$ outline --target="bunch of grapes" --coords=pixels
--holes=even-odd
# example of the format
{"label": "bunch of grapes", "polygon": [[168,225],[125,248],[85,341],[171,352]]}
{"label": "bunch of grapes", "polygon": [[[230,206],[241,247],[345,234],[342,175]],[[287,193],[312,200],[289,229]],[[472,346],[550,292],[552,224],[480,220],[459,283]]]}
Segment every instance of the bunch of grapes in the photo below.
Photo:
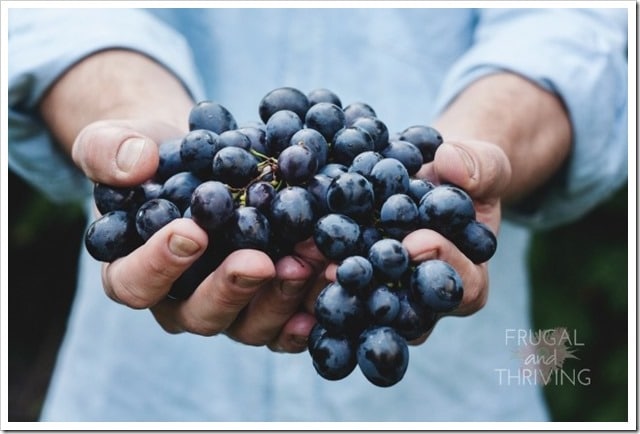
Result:
{"label": "bunch of grapes", "polygon": [[438,315],[454,310],[462,300],[463,288],[457,272],[445,262],[436,259],[413,263],[400,240],[420,227],[435,230],[450,240],[475,263],[486,262],[496,251],[496,238],[487,226],[476,220],[472,200],[464,190],[452,184],[435,184],[415,176],[424,163],[431,162],[443,137],[432,127],[416,124],[392,135],[370,105],[358,101],[343,107],[337,94],[321,87],[306,94],[293,87],[279,87],[267,93],[258,104],[259,120],[239,127],[232,114],[219,103],[207,100],[195,104],[189,115],[189,132],[179,138],[159,144],[159,165],[153,178],[132,187],[116,187],[98,183],[94,187],[94,199],[101,216],[91,223],[85,235],[85,248],[98,261],[111,262],[130,253],[170,221],[184,217],[192,219],[208,233],[210,247],[173,285],[168,297],[184,300],[233,250],[249,248],[264,251],[275,261],[293,252],[294,245],[311,237],[324,256],[337,264],[336,280],[325,287],[316,300],[314,312],[317,322],[310,334],[308,348],[316,371],[327,380],[343,379],[359,366],[366,379],[384,388],[400,382],[408,366],[408,342],[431,330]]}

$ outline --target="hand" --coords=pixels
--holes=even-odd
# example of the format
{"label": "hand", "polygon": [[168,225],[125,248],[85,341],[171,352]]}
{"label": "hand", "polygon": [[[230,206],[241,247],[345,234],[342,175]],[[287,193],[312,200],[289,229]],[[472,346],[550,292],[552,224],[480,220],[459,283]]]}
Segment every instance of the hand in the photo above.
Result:
{"label": "hand", "polygon": [[[266,345],[276,351],[297,352],[306,349],[306,338],[314,321],[311,315],[297,312],[309,282],[324,267],[322,257],[312,242],[300,243],[296,248],[296,257],[286,257],[274,264],[265,253],[254,250],[240,250],[233,253],[201,283],[188,300],[180,301],[165,298],[173,282],[204,252],[208,244],[207,234],[193,220],[181,218],[173,221],[156,233],[143,245],[127,256],[103,266],[102,279],[106,294],[115,301],[136,309],[149,308],[160,325],[170,333],[188,332],[208,336],[223,333],[243,343],[253,345]],[[167,124],[145,120],[111,120],[91,123],[80,132],[72,146],[72,158],[91,180],[121,186],[138,184],[152,177],[158,165],[158,144],[164,139],[181,136],[185,132]]]}
{"label": "hand", "polygon": [[[496,145],[487,142],[467,141],[450,141],[442,145],[436,153],[434,161],[425,165],[417,175],[437,184],[452,183],[467,191],[474,201],[477,220],[487,224],[496,235],[499,229],[501,197],[509,184],[511,177],[511,167],[505,153]],[[421,229],[411,233],[404,238],[403,244],[407,249],[413,262],[419,262],[431,259],[441,259],[452,265],[460,275],[464,289],[463,299],[457,309],[444,315],[464,316],[472,314],[482,308],[487,300],[489,284],[487,263],[475,264],[459,251],[453,243],[435,231],[427,229]],[[306,298],[306,308],[312,311],[315,299],[322,288],[317,288]],[[326,268],[325,276],[327,280],[335,280],[336,265],[332,264]],[[426,340],[429,332],[420,338],[410,344],[420,344]]]}

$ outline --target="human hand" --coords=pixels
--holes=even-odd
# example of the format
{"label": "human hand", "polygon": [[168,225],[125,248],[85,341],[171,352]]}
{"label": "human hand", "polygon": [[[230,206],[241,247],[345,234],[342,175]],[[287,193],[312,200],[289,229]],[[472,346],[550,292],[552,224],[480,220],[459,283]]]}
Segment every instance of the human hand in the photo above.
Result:
{"label": "human hand", "polygon": [[[424,178],[436,184],[449,183],[456,185],[467,191],[473,200],[476,213],[476,219],[485,224],[497,235],[500,223],[500,198],[509,183],[511,172],[511,166],[504,152],[496,145],[487,142],[467,140],[463,141],[450,141],[440,146],[433,162],[426,164],[416,176]],[[462,279],[464,290],[463,298],[459,306],[454,310],[438,317],[453,315],[459,316],[470,315],[483,307],[487,298],[489,284],[487,263],[477,264],[467,257],[449,240],[434,230],[420,229],[411,233],[404,238],[403,243],[413,262],[420,262],[432,259],[441,259],[454,267]],[[336,264],[332,264],[327,267],[325,274],[328,280],[335,280]],[[313,292],[306,300],[307,309],[312,310],[317,292]],[[423,343],[430,331],[418,339],[412,340],[412,344]]]}
{"label": "human hand", "polygon": [[[276,351],[297,352],[306,349],[306,339],[314,319],[308,314],[297,312],[309,282],[323,267],[322,258],[312,242],[301,242],[295,249],[296,255],[283,258],[274,264],[265,253],[246,249],[233,252],[201,283],[187,300],[171,300],[166,297],[174,281],[202,255],[209,243],[206,232],[190,219],[181,218],[173,221],[157,232],[140,247],[125,257],[102,266],[102,280],[106,294],[115,301],[136,309],[149,308],[160,325],[170,333],[188,332],[208,336],[223,333],[240,342],[252,345],[266,345]],[[167,124],[146,120],[110,120],[91,123],[80,132],[73,144],[71,154],[74,161],[91,180],[115,186],[137,185],[153,177],[158,164],[158,144],[166,139],[183,136],[184,131]]]}

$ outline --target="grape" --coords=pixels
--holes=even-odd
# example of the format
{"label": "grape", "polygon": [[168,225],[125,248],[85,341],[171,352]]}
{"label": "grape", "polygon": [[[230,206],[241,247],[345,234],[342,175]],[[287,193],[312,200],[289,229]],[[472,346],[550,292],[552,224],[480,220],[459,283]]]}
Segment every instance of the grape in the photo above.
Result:
{"label": "grape", "polygon": [[375,151],[380,151],[388,145],[389,141],[389,132],[387,126],[378,118],[370,116],[364,116],[355,119],[351,126],[365,130],[369,134],[373,141]]}
{"label": "grape", "polygon": [[185,171],[189,171],[203,179],[211,177],[211,168],[213,159],[216,154],[224,145],[220,143],[218,134],[208,130],[200,129],[193,130],[186,134],[182,140],[180,146],[180,158]]}
{"label": "grape", "polygon": [[246,195],[246,206],[254,207],[266,215],[270,212],[271,203],[276,193],[276,189],[271,183],[264,181],[258,181],[247,186]]}
{"label": "grape", "polygon": [[376,113],[372,107],[368,104],[363,102],[355,102],[346,106],[343,110],[345,121],[345,126],[352,126],[357,119],[363,117],[377,117]]}
{"label": "grape", "polygon": [[373,138],[364,130],[356,127],[346,127],[336,132],[332,142],[332,152],[333,162],[349,166],[357,155],[363,152],[374,150]]}
{"label": "grape", "polygon": [[306,186],[307,191],[310,193],[314,200],[315,207],[319,215],[327,215],[330,211],[327,202],[327,192],[329,187],[333,180],[334,179],[324,174],[318,173],[309,180]]}
{"label": "grape", "polygon": [[136,214],[135,221],[137,232],[144,241],[148,240],[153,234],[174,219],[181,217],[181,213],[177,206],[166,199],[159,198],[152,199],[144,203],[138,210]]}
{"label": "grape", "polygon": [[410,180],[408,193],[417,205],[423,196],[429,191],[436,187],[433,183],[432,183],[423,179],[415,178]]}
{"label": "grape", "polygon": [[392,327],[386,326],[370,327],[360,335],[357,353],[357,362],[360,369],[367,379],[374,384],[381,387],[388,387],[397,383],[403,378],[408,366],[409,356],[409,351],[406,341]]}
{"label": "grape", "polygon": [[237,124],[232,114],[223,106],[216,102],[205,100],[197,103],[191,110],[188,119],[189,129],[192,130],[202,129],[211,131],[217,134],[237,128]]}
{"label": "grape", "polygon": [[270,117],[266,123],[266,141],[270,154],[277,157],[284,149],[290,145],[291,139],[296,132],[303,128],[303,123],[295,112],[288,110],[281,110],[276,112]]}
{"label": "grape", "polygon": [[307,98],[310,106],[314,105],[321,102],[330,103],[342,108],[342,103],[338,95],[332,91],[328,89],[324,88],[318,88],[311,91],[307,94]]}
{"label": "grape", "polygon": [[391,195],[399,193],[407,193],[409,189],[409,175],[403,164],[394,158],[384,158],[374,165],[369,176],[369,179],[373,185],[376,202],[380,204],[384,203]]}
{"label": "grape", "polygon": [[199,185],[193,192],[190,205],[192,219],[200,226],[204,229],[210,231],[217,229],[230,219],[233,215],[234,209],[233,199],[226,185],[218,181],[205,181]]}
{"label": "grape", "polygon": [[367,311],[371,318],[373,323],[379,325],[392,325],[394,321],[398,316],[400,312],[400,300],[396,292],[391,291],[389,287],[384,284],[380,284],[373,289],[366,299],[366,305]]}
{"label": "grape", "polygon": [[294,244],[304,240],[312,235],[317,217],[313,205],[313,198],[307,190],[299,186],[291,186],[278,191],[271,204],[270,215],[270,219],[272,230],[276,232],[281,238]]}
{"label": "grape", "polygon": [[452,240],[458,249],[470,259],[474,263],[479,264],[488,261],[495,253],[497,246],[497,241],[495,236],[489,227],[482,223],[472,219],[460,232],[455,235]]}
{"label": "grape", "polygon": [[422,167],[423,161],[423,157],[418,148],[409,142],[399,140],[395,140],[388,143],[386,147],[379,152],[386,158],[394,158],[402,163],[405,167],[409,175],[412,176]]}
{"label": "grape", "polygon": [[353,219],[345,215],[332,213],[322,217],[316,222],[313,237],[316,246],[325,257],[331,260],[339,261],[345,258],[359,253],[361,246],[360,231],[360,227]]}
{"label": "grape", "polygon": [[212,166],[212,174],[214,179],[227,184],[233,187],[244,187],[258,175],[258,161],[253,155],[246,150],[235,146],[231,146],[223,148],[217,152],[213,159]]}
{"label": "grape", "polygon": [[94,201],[98,210],[102,214],[112,211],[119,210],[130,212],[135,212],[138,208],[146,199],[146,195],[143,187],[139,185],[128,187],[116,187],[100,183],[94,183],[93,194]]}
{"label": "grape", "polygon": [[263,125],[262,128],[255,126],[246,126],[242,127],[237,130],[249,138],[250,142],[250,149],[260,154],[264,155],[268,154],[268,150],[266,140],[266,126]]}
{"label": "grape", "polygon": [[448,237],[461,230],[471,221],[475,219],[475,211],[472,200],[466,192],[460,188],[452,185],[443,184],[438,186],[425,194],[420,200],[418,208],[421,225],[425,228],[432,229]]}
{"label": "grape", "polygon": [[423,157],[425,163],[433,161],[435,153],[437,149],[443,141],[443,139],[439,132],[432,127],[420,125],[415,125],[409,127],[402,131],[398,137],[398,140],[403,140],[414,144],[420,151]]}
{"label": "grape", "polygon": [[191,172],[186,171],[175,174],[164,182],[160,196],[160,197],[168,200],[174,203],[182,213],[190,206],[192,193],[198,187],[202,181]]}
{"label": "grape", "polygon": [[279,173],[282,179],[289,185],[301,185],[307,182],[315,175],[318,165],[317,155],[306,146],[302,145],[294,145],[286,148],[280,154],[277,161]]}
{"label": "grape", "polygon": [[369,177],[374,166],[380,161],[384,158],[381,154],[375,151],[366,151],[357,155],[353,160],[350,165],[348,169],[349,172],[355,172],[365,176],[365,177]]}
{"label": "grape", "polygon": [[351,293],[355,294],[359,291],[364,289],[371,283],[373,276],[373,268],[368,259],[361,256],[353,255],[355,256],[350,256],[341,261],[336,270],[336,281]]}
{"label": "grape", "polygon": [[390,196],[383,204],[380,210],[379,224],[387,236],[394,239],[401,240],[411,232],[418,228],[418,209],[412,198],[405,194],[399,193]]}
{"label": "grape", "polygon": [[180,154],[181,143],[183,139],[174,139],[161,142],[158,147],[159,161],[155,176],[155,180],[161,183],[174,174],[188,170],[183,163]]}
{"label": "grape", "polygon": [[330,178],[334,178],[344,173],[348,173],[348,166],[342,164],[336,163],[327,164],[319,170],[319,173],[329,176]]}
{"label": "grape", "polygon": [[267,123],[271,116],[278,111],[285,110],[295,113],[301,121],[305,119],[306,112],[309,108],[309,102],[306,96],[300,90],[290,87],[281,87],[272,90],[265,95],[260,102],[258,107],[259,115],[263,122]]}
{"label": "grape", "polygon": [[382,281],[394,281],[400,279],[408,268],[409,264],[409,256],[407,251],[399,241],[391,238],[384,238],[373,244],[369,250],[368,258],[372,265],[375,273]]}
{"label": "grape", "polygon": [[328,143],[332,142],[333,138],[338,131],[345,127],[345,116],[343,110],[337,105],[327,102],[319,102],[310,107],[306,114],[304,121],[307,127],[311,128],[320,132]]}
{"label": "grape", "polygon": [[87,250],[94,259],[104,262],[112,262],[119,258],[126,256],[142,244],[142,242],[136,230],[134,221],[130,216],[128,212],[121,210],[115,210],[106,213],[91,223],[88,228],[85,235],[85,246]]}
{"label": "grape", "polygon": [[233,146],[241,148],[248,151],[252,148],[252,142],[250,138],[245,134],[239,130],[229,130],[223,132],[218,136],[218,140],[221,146],[222,147]]}
{"label": "grape", "polygon": [[408,290],[402,290],[397,293],[399,301],[399,311],[392,323],[393,328],[402,336],[409,341],[417,339],[434,327],[436,320],[436,314],[432,310],[421,307],[412,301]]}
{"label": "grape", "polygon": [[333,179],[327,190],[326,196],[327,206],[331,212],[347,215],[357,221],[363,221],[372,215],[374,204],[374,194],[372,185],[365,177],[357,173],[344,173]]}
{"label": "grape", "polygon": [[225,232],[230,248],[234,250],[241,249],[255,249],[263,251],[267,250],[270,239],[270,224],[266,216],[254,207],[246,206],[235,209],[233,214],[225,226]]}
{"label": "grape", "polygon": [[436,312],[448,312],[456,308],[461,302],[463,295],[463,288],[461,278],[452,266],[443,260],[433,259],[421,263],[416,267],[411,276],[410,287],[412,299],[423,309],[429,309]]}
{"label": "grape", "polygon": [[314,313],[317,321],[329,332],[339,334],[348,334],[357,335],[364,328],[365,322],[365,308],[361,299],[343,287],[338,283],[335,282],[328,285],[321,291],[316,300],[314,306]]}
{"label": "grape", "polygon": [[328,145],[326,139],[317,131],[311,128],[302,128],[291,137],[290,144],[293,145],[303,145],[307,147],[315,153],[318,163],[318,168],[322,167],[327,163],[328,157]]}
{"label": "grape", "polygon": [[331,335],[330,333],[317,331],[323,329],[317,322],[314,326],[316,335],[313,346],[310,346],[310,353],[316,372],[325,379],[334,381],[342,379],[346,377],[354,370],[357,365],[356,354],[353,342],[348,337],[340,335]]}

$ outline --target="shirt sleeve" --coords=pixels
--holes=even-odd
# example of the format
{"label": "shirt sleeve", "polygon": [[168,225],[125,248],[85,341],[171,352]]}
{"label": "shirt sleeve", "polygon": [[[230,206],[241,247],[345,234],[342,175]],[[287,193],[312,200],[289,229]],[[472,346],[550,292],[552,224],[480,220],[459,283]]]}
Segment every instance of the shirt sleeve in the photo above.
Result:
{"label": "shirt sleeve", "polygon": [[86,178],[72,163],[69,158],[51,138],[43,122],[38,116],[37,106],[49,87],[69,68],[79,61],[95,52],[112,48],[129,49],[143,53],[164,66],[179,78],[194,98],[200,98],[203,92],[189,47],[182,36],[164,23],[143,10],[131,9],[63,9],[9,9],[8,52],[9,61],[8,70],[8,145],[9,167],[55,202],[79,200],[87,196],[90,186]]}
{"label": "shirt sleeve", "polygon": [[499,71],[509,71],[520,74],[559,96],[567,107],[573,131],[573,140],[570,158],[562,171],[538,194],[527,198],[519,204],[505,210],[505,217],[534,228],[548,228],[577,219],[612,194],[626,182],[628,174],[627,112],[628,107],[627,12],[623,9],[487,9],[479,12],[473,47],[454,65],[447,77],[436,107],[440,112],[467,86],[480,77]]}

